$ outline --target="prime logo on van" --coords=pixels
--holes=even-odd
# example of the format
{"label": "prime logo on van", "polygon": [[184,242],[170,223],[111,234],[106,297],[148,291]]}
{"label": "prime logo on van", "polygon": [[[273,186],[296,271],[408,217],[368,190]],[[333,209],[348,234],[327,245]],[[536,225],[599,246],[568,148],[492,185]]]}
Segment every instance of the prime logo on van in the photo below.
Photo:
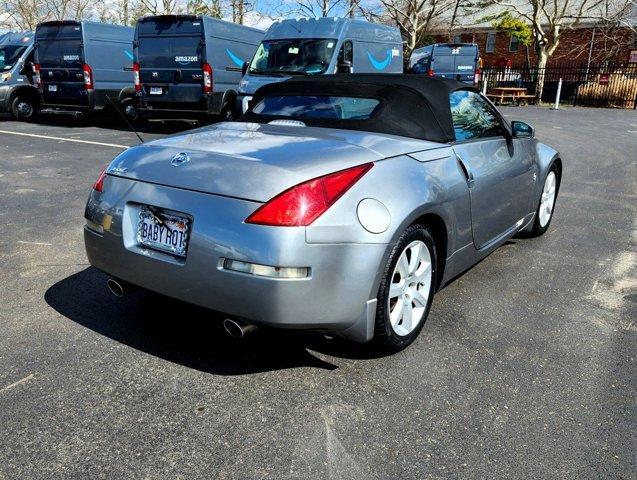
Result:
{"label": "prime logo on van", "polygon": [[195,56],[175,56],[175,62],[179,63],[184,64],[195,62],[197,62],[199,59],[197,55],[193,55]]}

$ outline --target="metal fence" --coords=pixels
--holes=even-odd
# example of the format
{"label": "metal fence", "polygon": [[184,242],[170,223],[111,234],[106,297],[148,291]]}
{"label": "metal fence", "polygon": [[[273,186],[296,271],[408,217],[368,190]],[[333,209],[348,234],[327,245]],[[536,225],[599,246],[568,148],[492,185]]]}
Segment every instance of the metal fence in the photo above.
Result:
{"label": "metal fence", "polygon": [[544,85],[541,101],[546,102],[555,102],[559,81],[562,80],[560,102],[575,105],[600,107],[637,108],[637,64],[633,64],[578,66],[570,65],[552,66],[542,69],[522,67],[487,67],[482,70],[483,75],[479,87],[488,93],[504,87],[515,87],[526,88],[528,94],[535,96],[537,102],[537,80],[544,75]]}

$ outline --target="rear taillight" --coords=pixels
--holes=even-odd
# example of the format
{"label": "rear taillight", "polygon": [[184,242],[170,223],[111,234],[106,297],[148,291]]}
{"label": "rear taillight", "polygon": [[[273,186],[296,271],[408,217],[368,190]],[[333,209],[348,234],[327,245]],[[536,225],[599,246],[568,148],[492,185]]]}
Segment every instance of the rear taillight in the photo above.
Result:
{"label": "rear taillight", "polygon": [[212,67],[208,63],[204,63],[202,67],[203,77],[203,93],[211,93],[213,90],[213,74]]}
{"label": "rear taillight", "polygon": [[33,80],[37,88],[40,89],[42,88],[41,76],[40,71],[40,65],[38,64],[34,64],[33,67],[34,72],[34,76]]}
{"label": "rear taillight", "polygon": [[301,183],[279,194],[260,207],[246,219],[246,223],[276,226],[305,226],[309,225],[327,210],[368,171],[372,168],[373,164],[369,163],[333,173]]}
{"label": "rear taillight", "polygon": [[482,72],[480,68],[476,69],[474,76],[474,85],[478,85],[481,79]]}
{"label": "rear taillight", "polygon": [[141,91],[140,72],[140,67],[139,63],[135,62],[133,65],[133,76],[135,91],[137,92]]}
{"label": "rear taillight", "polygon": [[433,77],[435,75],[434,71],[432,69],[428,69],[426,73],[428,75],[426,76]]}
{"label": "rear taillight", "polygon": [[96,181],[93,185],[92,189],[98,192],[103,192],[103,188],[104,180],[106,176],[106,167],[103,167],[101,170],[97,180]]}
{"label": "rear taillight", "polygon": [[92,71],[91,67],[87,64],[83,64],[82,69],[83,72],[83,76],[84,86],[86,90],[92,90],[93,88],[93,80]]}

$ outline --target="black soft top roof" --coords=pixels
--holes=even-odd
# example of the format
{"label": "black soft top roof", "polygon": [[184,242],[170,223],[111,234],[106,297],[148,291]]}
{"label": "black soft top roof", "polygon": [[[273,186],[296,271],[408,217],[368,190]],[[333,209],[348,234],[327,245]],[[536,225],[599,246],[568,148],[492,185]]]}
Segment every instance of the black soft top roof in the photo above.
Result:
{"label": "black soft top roof", "polygon": [[[364,120],[340,120],[303,117],[301,120],[308,125],[315,126],[358,130],[384,133],[445,143],[455,140],[448,95],[455,90],[476,90],[470,86],[456,81],[421,75],[397,74],[349,74],[345,75],[322,75],[293,78],[283,82],[269,84],[257,90],[251,105],[256,106],[263,98],[275,95],[332,95],[376,98],[382,101],[380,108],[371,118]],[[271,116],[255,114],[250,108],[242,118],[243,121],[261,122],[280,118],[291,119],[295,117]]]}

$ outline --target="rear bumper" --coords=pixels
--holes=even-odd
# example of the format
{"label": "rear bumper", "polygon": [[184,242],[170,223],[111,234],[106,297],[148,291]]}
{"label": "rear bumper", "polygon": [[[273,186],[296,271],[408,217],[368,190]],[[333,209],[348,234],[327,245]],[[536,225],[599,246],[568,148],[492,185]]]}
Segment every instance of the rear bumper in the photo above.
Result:
{"label": "rear bumper", "polygon": [[[85,227],[84,235],[87,254],[91,265],[109,274],[153,291],[254,323],[280,327],[335,332],[357,341],[368,341],[373,333],[377,272],[383,260],[387,246],[383,244],[307,244],[304,228],[280,228],[246,224],[242,221],[260,204],[252,202],[137,182],[108,176],[103,194],[91,193],[84,216],[92,223],[103,226],[103,234]],[[136,238],[138,204],[145,203],[191,216],[192,220],[187,256],[184,260],[140,246]],[[310,267],[310,276],[300,279],[276,279],[225,270],[222,265],[225,258],[279,267]]]}
{"label": "rear bumper", "polygon": [[207,95],[202,93],[198,101],[187,101],[175,95],[171,95],[167,97],[153,97],[144,93],[140,98],[139,105],[139,109],[144,115],[159,118],[196,118],[219,114],[223,106],[223,92],[215,92]]}

